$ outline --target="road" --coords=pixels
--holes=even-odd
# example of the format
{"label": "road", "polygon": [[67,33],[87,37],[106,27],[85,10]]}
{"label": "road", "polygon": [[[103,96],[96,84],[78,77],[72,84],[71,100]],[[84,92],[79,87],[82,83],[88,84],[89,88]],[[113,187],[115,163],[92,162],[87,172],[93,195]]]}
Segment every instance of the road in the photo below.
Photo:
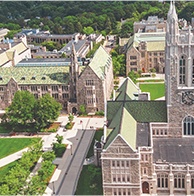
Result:
{"label": "road", "polygon": [[77,185],[80,173],[82,169],[83,163],[85,159],[87,154],[86,154],[89,148],[93,138],[95,132],[94,128],[93,130],[84,130],[79,142],[77,148],[75,152],[71,149],[68,151],[70,151],[69,154],[72,153],[73,153],[71,162],[69,164],[61,181],[58,185],[60,186],[56,187],[56,195],[74,195]]}

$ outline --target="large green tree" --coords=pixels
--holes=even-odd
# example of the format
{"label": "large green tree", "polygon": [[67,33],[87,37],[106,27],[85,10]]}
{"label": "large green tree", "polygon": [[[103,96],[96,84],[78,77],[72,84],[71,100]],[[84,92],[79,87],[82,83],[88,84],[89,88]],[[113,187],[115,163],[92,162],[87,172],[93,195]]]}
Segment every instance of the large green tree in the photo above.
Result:
{"label": "large green tree", "polygon": [[27,125],[28,123],[33,121],[34,117],[34,106],[36,101],[34,97],[30,92],[26,91],[17,91],[14,96],[12,103],[6,110],[6,115],[10,122],[13,126],[19,124],[23,125]]}
{"label": "large green tree", "polygon": [[35,115],[34,117],[35,121],[35,125],[37,129],[45,128],[47,126],[55,120],[56,120],[60,113],[60,111],[62,108],[60,103],[59,103],[53,98],[48,94],[45,94],[44,96],[37,100],[36,104],[35,105]]}

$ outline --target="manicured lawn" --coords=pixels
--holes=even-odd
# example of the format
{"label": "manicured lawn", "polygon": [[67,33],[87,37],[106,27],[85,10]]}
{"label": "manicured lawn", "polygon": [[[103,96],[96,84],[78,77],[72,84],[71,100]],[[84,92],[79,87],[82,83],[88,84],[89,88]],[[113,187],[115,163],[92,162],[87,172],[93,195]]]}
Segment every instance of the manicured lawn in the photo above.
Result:
{"label": "manicured lawn", "polygon": [[30,146],[35,142],[39,141],[41,139],[39,138],[0,138],[0,158],[2,158],[18,151],[21,150],[26,147]]}
{"label": "manicured lawn", "polygon": [[139,85],[142,92],[150,92],[150,98],[151,100],[155,100],[156,99],[164,96],[165,94],[165,84],[163,83],[156,83],[154,84],[141,84]]}
{"label": "manicured lawn", "polygon": [[94,155],[94,153],[93,149],[95,140],[101,141],[101,138],[103,134],[103,131],[96,131],[92,142],[90,146],[90,148],[86,157],[89,158]]}
{"label": "manicured lawn", "polygon": [[2,179],[6,174],[7,176],[7,174],[11,168],[15,166],[17,162],[18,161],[15,161],[5,166],[0,168],[0,179]]}
{"label": "manicured lawn", "polygon": [[76,193],[76,195],[103,195],[102,182],[102,175],[101,168],[96,167],[93,165],[84,165],[79,179],[77,188]]}

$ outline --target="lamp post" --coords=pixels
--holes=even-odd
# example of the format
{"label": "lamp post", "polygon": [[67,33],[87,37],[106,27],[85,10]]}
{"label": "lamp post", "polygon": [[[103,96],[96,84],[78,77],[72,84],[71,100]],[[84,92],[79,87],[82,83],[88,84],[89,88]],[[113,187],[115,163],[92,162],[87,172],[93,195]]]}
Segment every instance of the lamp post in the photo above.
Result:
{"label": "lamp post", "polygon": [[52,195],[54,196],[55,194],[55,190],[54,181],[52,182],[53,190],[53,194]]}
{"label": "lamp post", "polygon": [[71,155],[73,155],[72,143],[71,146]]}

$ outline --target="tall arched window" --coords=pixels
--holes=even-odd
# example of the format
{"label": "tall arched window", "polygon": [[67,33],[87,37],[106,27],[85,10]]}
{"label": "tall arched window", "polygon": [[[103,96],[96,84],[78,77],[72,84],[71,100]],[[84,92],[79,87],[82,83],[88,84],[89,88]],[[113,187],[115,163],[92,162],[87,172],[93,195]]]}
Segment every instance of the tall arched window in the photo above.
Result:
{"label": "tall arched window", "polygon": [[193,58],[192,67],[192,85],[194,85],[194,60]]}
{"label": "tall arched window", "polygon": [[183,126],[184,132],[183,130],[184,135],[194,135],[194,118],[190,116],[189,116],[185,117],[185,118],[183,122]]}
{"label": "tall arched window", "polygon": [[186,175],[182,174],[178,173],[180,174],[175,174],[174,177],[174,188],[185,188],[185,176]]}
{"label": "tall arched window", "polygon": [[159,174],[161,173],[157,174],[157,184],[158,188],[168,188],[168,175],[166,174],[161,174],[163,173]]}
{"label": "tall arched window", "polygon": [[194,174],[192,174],[191,177],[191,188],[194,189]]}
{"label": "tall arched window", "polygon": [[181,56],[181,57],[179,61],[179,84],[185,84],[186,83],[185,80],[185,76],[186,68],[185,70],[186,64],[185,56]]}

